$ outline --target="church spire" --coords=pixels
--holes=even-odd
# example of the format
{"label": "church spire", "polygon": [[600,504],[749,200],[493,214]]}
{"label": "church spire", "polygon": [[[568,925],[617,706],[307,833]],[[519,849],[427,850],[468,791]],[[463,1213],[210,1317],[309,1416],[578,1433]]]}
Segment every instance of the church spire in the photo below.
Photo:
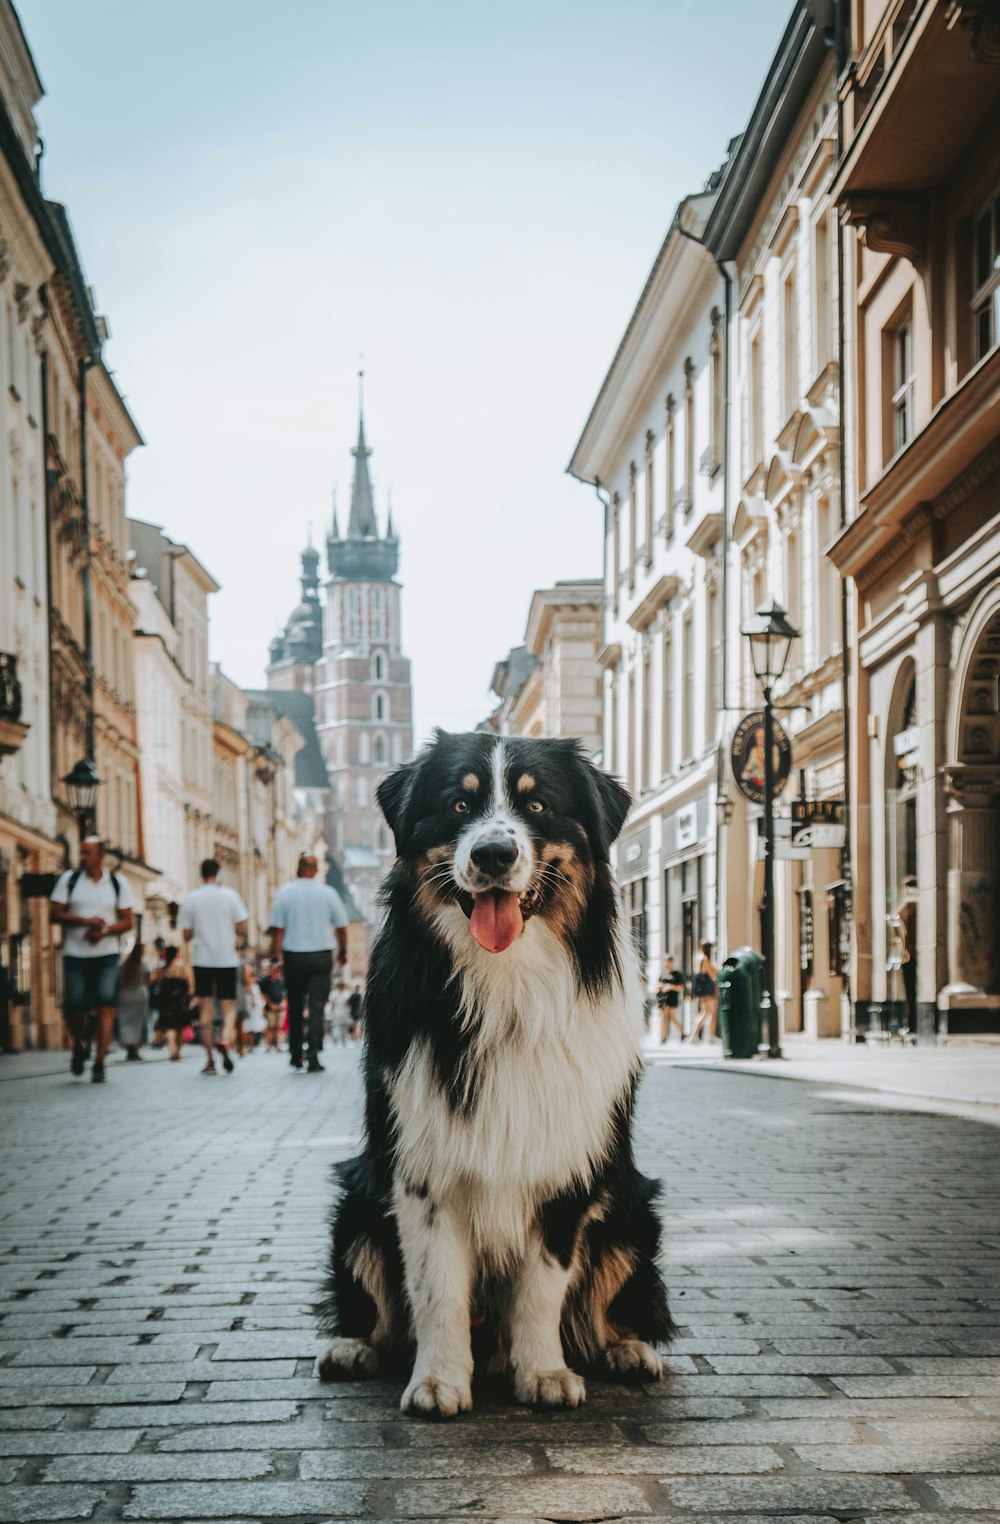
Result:
{"label": "church spire", "polygon": [[352,487],[350,518],[347,537],[351,540],[378,538],[378,530],[374,510],[372,489],[368,466],[368,458],[373,453],[366,443],[364,428],[363,395],[364,371],[359,371],[359,428],[357,445],[351,452],[355,460],[355,466]]}

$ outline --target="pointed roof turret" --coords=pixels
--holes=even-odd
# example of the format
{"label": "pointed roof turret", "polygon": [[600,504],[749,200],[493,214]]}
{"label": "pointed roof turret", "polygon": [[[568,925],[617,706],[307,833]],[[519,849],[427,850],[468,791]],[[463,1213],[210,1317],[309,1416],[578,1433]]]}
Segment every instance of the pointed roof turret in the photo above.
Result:
{"label": "pointed roof turret", "polygon": [[364,371],[359,373],[359,419],[358,442],[351,452],[355,460],[355,466],[353,479],[348,539],[378,538],[378,529],[375,517],[372,488],[368,467],[368,459],[373,452],[366,444],[364,425],[363,400]]}

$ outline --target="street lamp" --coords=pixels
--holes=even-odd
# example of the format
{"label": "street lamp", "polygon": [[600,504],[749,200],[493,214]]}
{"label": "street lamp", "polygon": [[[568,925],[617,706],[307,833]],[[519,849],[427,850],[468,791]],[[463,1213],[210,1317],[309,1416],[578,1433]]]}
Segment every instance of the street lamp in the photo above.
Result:
{"label": "street lamp", "polygon": [[767,1019],[768,1057],[781,1058],[779,1015],[774,989],[774,787],[772,689],[784,672],[792,642],[800,634],[789,622],[784,609],[775,601],[769,607],[762,606],[741,633],[749,640],[754,673],[761,687],[764,702],[764,899],[762,910],[762,927],[765,993]]}
{"label": "street lamp", "polygon": [[68,791],[70,808],[76,819],[81,840],[96,828],[95,802],[97,789],[103,781],[91,760],[82,757],[62,780]]}

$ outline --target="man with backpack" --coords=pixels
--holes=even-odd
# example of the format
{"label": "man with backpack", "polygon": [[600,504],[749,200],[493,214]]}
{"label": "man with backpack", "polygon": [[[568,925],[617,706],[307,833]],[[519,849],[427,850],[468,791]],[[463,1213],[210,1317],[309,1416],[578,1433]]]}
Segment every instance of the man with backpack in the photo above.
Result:
{"label": "man with backpack", "polygon": [[91,1073],[92,1082],[105,1081],[104,1063],[111,1038],[118,1001],[119,965],[119,937],[133,926],[132,897],[128,882],[104,867],[104,844],[97,836],[88,836],[81,842],[79,867],[62,873],[49,897],[51,922],[63,926],[64,1017],[74,1043],[70,1071],[81,1076],[85,1066],[88,1016],[96,1012],[95,1055]]}

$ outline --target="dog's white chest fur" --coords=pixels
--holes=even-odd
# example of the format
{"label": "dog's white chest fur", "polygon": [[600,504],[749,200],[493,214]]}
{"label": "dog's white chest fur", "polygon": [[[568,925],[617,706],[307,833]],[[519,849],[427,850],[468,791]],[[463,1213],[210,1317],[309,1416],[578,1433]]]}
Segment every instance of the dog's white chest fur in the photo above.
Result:
{"label": "dog's white chest fur", "polygon": [[[500,956],[479,949],[460,910],[445,909],[437,922],[451,947],[471,1037],[468,1070],[471,1105],[455,1107],[441,1088],[427,1044],[418,1042],[389,1086],[397,1128],[397,1166],[412,1186],[427,1186],[432,1201],[453,1204],[465,1218],[482,1254],[503,1258],[520,1252],[539,1203],[574,1183],[587,1180],[607,1152],[616,1104],[639,1065],[642,1028],[641,1003],[618,989],[594,1001],[579,991],[571,958],[560,940],[540,921],[530,922],[516,944]],[[630,958],[625,957],[625,991],[638,989]]]}

